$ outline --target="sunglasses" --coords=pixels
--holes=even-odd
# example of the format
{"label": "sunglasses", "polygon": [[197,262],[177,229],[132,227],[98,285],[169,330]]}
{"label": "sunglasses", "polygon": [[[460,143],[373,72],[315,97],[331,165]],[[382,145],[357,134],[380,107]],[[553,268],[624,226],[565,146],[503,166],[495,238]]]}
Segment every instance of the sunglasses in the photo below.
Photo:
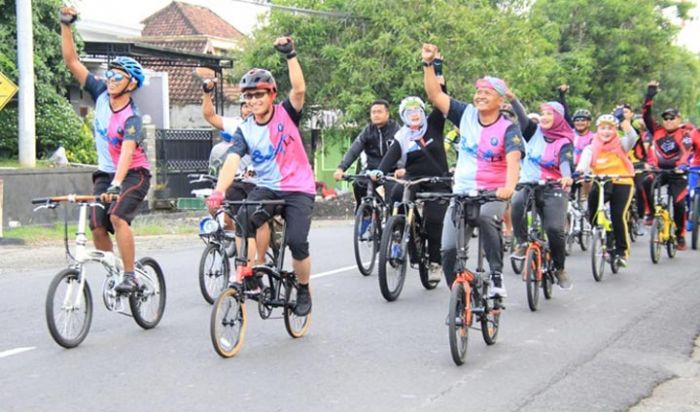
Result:
{"label": "sunglasses", "polygon": [[255,99],[259,100],[260,99],[264,98],[268,93],[268,91],[257,91],[255,92],[248,92],[243,94],[243,99],[247,101]]}
{"label": "sunglasses", "polygon": [[664,116],[662,117],[664,121],[670,121],[675,119],[677,117],[675,116]]}
{"label": "sunglasses", "polygon": [[129,77],[122,74],[114,71],[113,70],[109,70],[105,72],[105,76],[107,80],[110,80],[116,82],[120,82],[125,78],[129,78]]}

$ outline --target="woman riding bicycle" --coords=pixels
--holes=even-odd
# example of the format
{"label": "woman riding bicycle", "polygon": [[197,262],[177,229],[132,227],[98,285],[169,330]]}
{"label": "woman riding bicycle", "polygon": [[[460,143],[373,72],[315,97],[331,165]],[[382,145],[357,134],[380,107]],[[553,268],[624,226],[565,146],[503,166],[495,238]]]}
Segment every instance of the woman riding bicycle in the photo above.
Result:
{"label": "woman riding bicycle", "polygon": [[[591,172],[595,175],[611,175],[634,176],[634,166],[626,154],[635,144],[639,136],[627,118],[623,120],[621,127],[625,134],[619,139],[617,131],[619,123],[617,118],[610,114],[606,114],[599,117],[596,122],[597,133],[591,145],[585,148],[575,171],[585,173]],[[615,241],[615,257],[620,267],[626,267],[629,254],[629,239],[626,216],[633,197],[634,183],[633,178],[625,177],[604,183],[603,192],[604,200],[610,202],[611,218]],[[592,221],[598,211],[599,195],[599,185],[593,185],[588,197],[588,211]]]}
{"label": "woman riding bicycle", "polygon": [[[549,102],[541,105],[541,115],[539,125],[529,119],[521,103],[509,89],[505,94],[511,101],[527,144],[520,177],[520,182],[536,182],[542,179],[558,180],[562,187],[545,186],[536,190],[536,198],[552,253],[553,263],[559,286],[565,289],[571,289],[571,281],[565,271],[566,245],[566,216],[568,205],[568,194],[563,191],[572,183],[571,175],[573,167],[573,144],[574,132],[565,119],[565,108],[558,102]],[[524,256],[526,247],[524,243],[527,237],[527,224],[525,217],[526,189],[517,191],[512,202],[512,214],[515,236],[520,245],[516,252],[516,256]]]}
{"label": "woman riding bicycle", "polygon": [[[448,171],[443,134],[445,119],[441,112],[435,108],[426,119],[424,102],[419,97],[411,96],[401,100],[399,112],[403,125],[394,137],[395,142],[389,148],[378,168],[383,173],[390,172],[399,161],[404,167],[396,170],[394,175],[398,178],[405,177],[409,180],[435,176],[446,176]],[[441,257],[440,253],[443,219],[447,205],[439,201],[429,201],[424,204],[425,227],[427,231],[429,258],[430,262],[429,281],[438,282],[441,278]],[[420,192],[450,192],[452,188],[447,184],[442,182],[421,184],[414,190],[414,194]],[[395,185],[391,192],[392,202],[400,202],[402,198],[404,187],[400,185]]]}

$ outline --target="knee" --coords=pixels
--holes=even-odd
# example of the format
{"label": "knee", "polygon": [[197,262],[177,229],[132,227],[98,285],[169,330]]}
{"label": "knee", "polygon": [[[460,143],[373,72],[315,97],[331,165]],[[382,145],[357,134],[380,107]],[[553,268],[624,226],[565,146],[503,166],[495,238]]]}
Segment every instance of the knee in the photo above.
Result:
{"label": "knee", "polygon": [[287,244],[294,260],[300,261],[306,259],[309,255],[309,244],[307,240],[303,239],[293,238],[288,238]]}
{"label": "knee", "polygon": [[105,239],[109,237],[107,230],[103,227],[98,227],[93,229],[92,230],[92,234],[94,239],[98,240]]}
{"label": "knee", "polygon": [[113,227],[117,230],[125,225],[129,225],[128,224],[125,220],[118,216],[114,214],[110,214],[110,221]]}

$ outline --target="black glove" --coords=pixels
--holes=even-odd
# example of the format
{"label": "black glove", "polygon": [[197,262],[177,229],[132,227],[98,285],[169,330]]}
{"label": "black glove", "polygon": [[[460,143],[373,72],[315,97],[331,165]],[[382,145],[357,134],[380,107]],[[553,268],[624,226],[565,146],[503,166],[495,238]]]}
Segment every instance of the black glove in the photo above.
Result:
{"label": "black glove", "polygon": [[100,197],[103,202],[110,202],[120,194],[121,190],[121,185],[111,184],[108,188]]}
{"label": "black glove", "polygon": [[202,81],[202,86],[204,93],[210,93],[214,91],[216,87],[216,82],[212,80],[208,79],[206,79]]}
{"label": "black glove", "polygon": [[59,16],[61,23],[65,24],[69,26],[73,24],[78,18],[78,16],[76,15],[65,13],[59,11]]}
{"label": "black glove", "polygon": [[436,76],[442,76],[443,74],[443,60],[439,58],[435,58],[432,62]]}
{"label": "black glove", "polygon": [[286,56],[287,60],[297,56],[295,49],[294,44],[291,38],[287,37],[288,42],[285,44],[279,44],[274,46],[277,51]]}
{"label": "black glove", "polygon": [[658,86],[653,85],[649,85],[647,88],[646,98],[649,99],[653,99],[653,98],[658,92]]}

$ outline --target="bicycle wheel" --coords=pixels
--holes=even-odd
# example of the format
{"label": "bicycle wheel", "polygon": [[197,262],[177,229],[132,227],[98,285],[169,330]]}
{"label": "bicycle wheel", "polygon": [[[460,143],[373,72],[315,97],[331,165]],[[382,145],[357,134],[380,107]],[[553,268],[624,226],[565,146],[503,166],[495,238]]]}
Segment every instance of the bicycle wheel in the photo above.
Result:
{"label": "bicycle wheel", "polygon": [[574,225],[572,213],[568,212],[566,216],[566,226],[567,230],[565,242],[565,251],[567,256],[569,256],[573,250],[573,245],[576,241],[576,237],[574,233]]}
{"label": "bicycle wheel", "polygon": [[462,365],[466,357],[468,344],[468,324],[465,313],[466,304],[466,298],[464,285],[460,282],[455,282],[452,286],[448,311],[448,338],[453,361],[458,365]]}
{"label": "bicycle wheel", "polygon": [[494,300],[494,307],[489,307],[486,301],[484,304],[484,308],[488,308],[488,312],[482,314],[480,318],[482,337],[487,345],[491,345],[495,344],[498,335],[500,318],[500,308],[496,304],[496,300]]}
{"label": "bicycle wheel", "polygon": [[540,263],[540,249],[534,246],[530,246],[527,251],[524,267],[526,271],[524,275],[526,283],[526,286],[528,305],[531,311],[536,311],[538,307],[540,282],[538,279],[538,274],[541,270]]}
{"label": "bicycle wheel", "polygon": [[218,296],[228,285],[230,273],[230,266],[229,257],[223,246],[216,243],[210,243],[204,250],[200,259],[199,268],[199,284],[201,293],[207,303],[213,304]]}
{"label": "bicycle wheel", "polygon": [[663,227],[663,223],[660,217],[656,216],[653,221],[650,232],[650,253],[651,259],[654,264],[658,263],[660,259],[662,243],[660,238]]}
{"label": "bicycle wheel", "polygon": [[427,239],[421,236],[417,236],[419,239],[414,240],[415,248],[411,252],[415,251],[417,255],[419,275],[420,281],[423,287],[427,290],[433,290],[440,282],[440,280],[433,281],[429,280],[429,276],[430,264],[427,249],[428,248]]}
{"label": "bicycle wheel", "polygon": [[242,346],[244,341],[247,327],[247,315],[245,303],[242,299],[238,289],[230,287],[221,293],[214,304],[210,322],[210,337],[215,350],[219,355],[225,358],[229,358],[234,356],[238,353]]}
{"label": "bicycle wheel", "polygon": [[55,276],[49,286],[46,298],[45,307],[47,325],[52,338],[61,346],[65,348],[72,348],[78,346],[87,336],[92,321],[93,307],[90,289],[86,279],[81,293],[79,289],[80,272],[72,267],[61,271]]}
{"label": "bicycle wheel", "polygon": [[375,214],[371,204],[363,203],[358,209],[355,216],[355,220],[353,236],[354,253],[356,262],[359,270],[362,275],[366,276],[370,275],[374,266],[377,252],[375,237],[377,233],[376,227],[378,222],[375,221]]}
{"label": "bicycle wheel", "polygon": [[380,247],[379,260],[378,277],[381,294],[388,301],[393,301],[397,299],[400,294],[404,284],[405,280],[408,259],[406,245],[402,244],[403,235],[405,228],[405,216],[401,215],[395,215],[390,218],[383,233]]}
{"label": "bicycle wheel", "polygon": [[606,252],[605,247],[605,240],[602,231],[599,227],[594,227],[592,231],[591,246],[591,266],[594,279],[598,282],[602,280],[604,274],[605,264],[605,256]]}
{"label": "bicycle wheel", "polygon": [[580,232],[578,238],[581,249],[584,252],[588,250],[588,248],[591,236],[591,227],[588,221],[584,215],[580,219]]}
{"label": "bicycle wheel", "polygon": [[135,269],[140,286],[138,290],[130,294],[129,299],[130,308],[135,321],[141,327],[145,329],[150,329],[156,326],[162,318],[166,302],[166,287],[162,270],[158,263],[153,258],[145,257],[137,262]]}
{"label": "bicycle wheel", "polygon": [[691,222],[692,226],[691,237],[691,246],[693,250],[698,250],[698,234],[700,230],[698,227],[700,224],[700,188],[695,188],[696,192],[693,197],[693,200],[691,204]]}
{"label": "bicycle wheel", "polygon": [[296,279],[283,281],[283,284],[285,296],[284,317],[285,327],[289,335],[294,338],[299,338],[305,335],[309,328],[311,323],[312,316],[311,312],[304,316],[299,316],[294,313],[294,308],[296,305],[296,299],[298,288],[298,284]]}

